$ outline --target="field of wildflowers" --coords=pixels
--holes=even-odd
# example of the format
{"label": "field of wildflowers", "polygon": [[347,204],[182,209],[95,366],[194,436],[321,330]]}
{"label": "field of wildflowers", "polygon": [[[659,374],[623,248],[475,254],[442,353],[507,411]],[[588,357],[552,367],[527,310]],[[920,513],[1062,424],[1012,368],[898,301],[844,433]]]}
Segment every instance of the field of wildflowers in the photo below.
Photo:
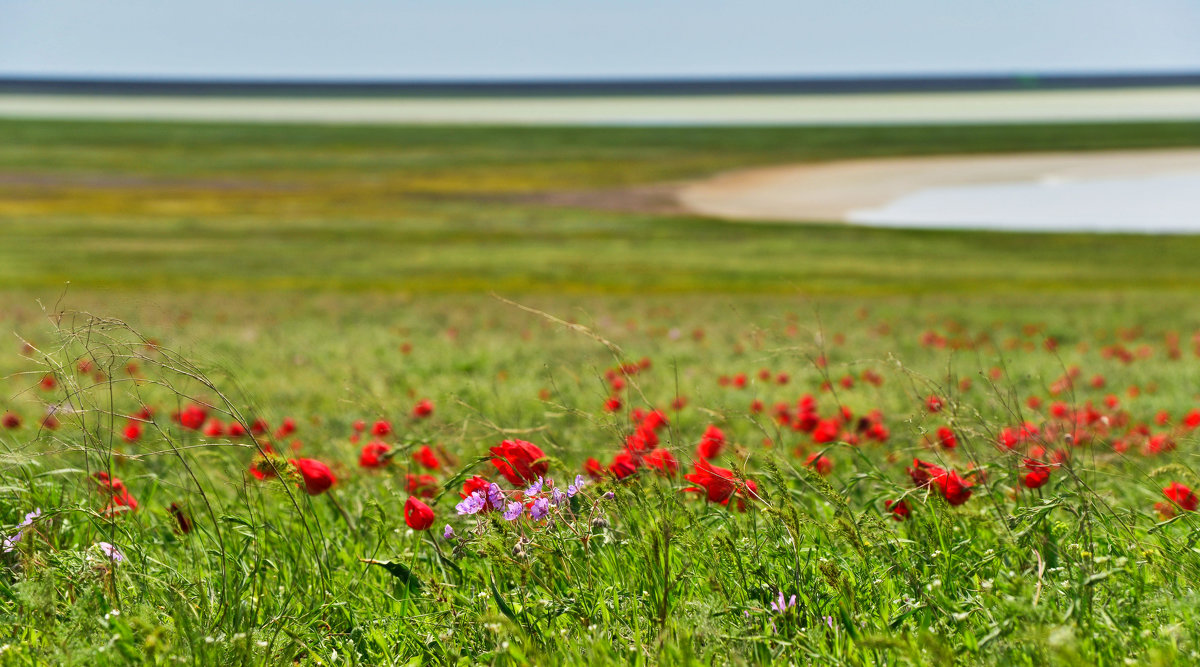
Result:
{"label": "field of wildflowers", "polygon": [[[545,207],[484,198],[460,183],[456,194],[366,192],[371,171],[358,163],[312,166],[312,191],[281,178],[278,201],[241,195],[233,186],[170,171],[189,151],[201,165],[218,154],[254,157],[230,139],[225,153],[180,139],[174,126],[61,127],[93,138],[73,153],[38,135],[45,125],[12,123],[4,131],[33,140],[0,156],[37,168],[2,185],[10,244],[1,321],[11,341],[0,349],[0,664],[1189,664],[1200,656],[1197,439],[1200,434],[1200,310],[1191,295],[1200,273],[1186,257],[1194,241],[884,232],[823,227],[774,228]],[[493,154],[477,146],[467,160],[450,141],[384,157],[424,163],[516,160],[493,129]],[[416,209],[445,237],[433,259],[389,236],[384,214],[393,205],[402,230]],[[463,277],[430,282],[371,268],[378,246],[397,250],[396,262],[464,264]],[[630,291],[621,256],[650,248],[683,273]],[[649,181],[679,167],[677,154],[710,155],[682,138],[667,158],[624,145]],[[510,263],[525,287],[483,292],[495,264],[473,271],[466,260],[492,253]],[[932,266],[909,281],[889,281],[885,267],[915,263],[914,252]],[[198,229],[242,241],[218,250],[186,242]],[[510,239],[489,247],[476,236],[493,214]],[[326,129],[269,129],[303,146]],[[302,244],[329,237],[343,223],[348,236],[320,252]],[[608,175],[598,138],[582,154]],[[571,256],[538,235],[569,234]],[[700,229],[690,244],[670,237],[691,221]],[[283,170],[278,154],[243,169]],[[589,269],[582,277],[558,265],[571,258]],[[124,273],[107,263],[141,252]],[[655,220],[669,229],[628,236]],[[138,141],[154,165],[132,161]],[[808,259],[839,268],[807,273]],[[325,269],[333,284],[309,289]],[[327,148],[331,164],[350,154]]]}

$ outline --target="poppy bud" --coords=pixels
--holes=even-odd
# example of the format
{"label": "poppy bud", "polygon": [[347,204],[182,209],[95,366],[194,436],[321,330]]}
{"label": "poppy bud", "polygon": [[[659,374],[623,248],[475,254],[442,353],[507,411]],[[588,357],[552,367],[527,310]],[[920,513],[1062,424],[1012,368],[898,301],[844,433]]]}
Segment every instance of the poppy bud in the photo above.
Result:
{"label": "poppy bud", "polygon": [[414,497],[409,497],[405,504],[404,511],[405,522],[411,528],[418,531],[427,530],[431,527],[435,519],[433,511],[428,505]]}

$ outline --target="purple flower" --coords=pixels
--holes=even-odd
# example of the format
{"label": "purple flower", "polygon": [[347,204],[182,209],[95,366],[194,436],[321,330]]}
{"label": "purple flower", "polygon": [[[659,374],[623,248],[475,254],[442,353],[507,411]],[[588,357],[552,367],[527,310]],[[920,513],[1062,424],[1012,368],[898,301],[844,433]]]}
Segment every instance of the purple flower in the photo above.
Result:
{"label": "purple flower", "polygon": [[100,542],[96,545],[105,556],[116,565],[126,560],[124,554],[115,546],[107,542]]}
{"label": "purple flower", "polygon": [[453,528],[447,523],[444,530],[443,536],[445,540],[452,540],[456,538]]}
{"label": "purple flower", "polygon": [[7,553],[13,551],[15,547],[22,539],[24,535],[24,529],[30,526],[37,518],[41,516],[42,510],[39,508],[26,514],[24,518],[17,526],[17,532],[10,537],[7,537],[0,541],[0,551]]}
{"label": "purple flower", "polygon": [[577,475],[573,484],[569,485],[567,491],[567,496],[572,497],[582,490],[586,483],[586,481],[582,475]]}
{"label": "purple flower", "polygon": [[543,478],[539,476],[537,480],[531,484],[529,488],[524,491],[524,494],[527,498],[536,495],[542,491],[543,485]]}
{"label": "purple flower", "polygon": [[523,513],[524,505],[519,502],[513,502],[508,504],[507,508],[503,514],[503,518],[508,521],[512,521],[519,517]]}
{"label": "purple flower", "polygon": [[549,513],[549,500],[546,498],[539,498],[534,501],[530,510],[531,519],[540,520],[546,517]]}
{"label": "purple flower", "polygon": [[611,500],[615,499],[615,493],[612,491],[607,491],[602,497],[606,500]]}
{"label": "purple flower", "polygon": [[479,491],[474,492],[465,499],[456,505],[457,514],[462,515],[475,514],[482,510],[487,503]]}
{"label": "purple flower", "polygon": [[554,488],[551,493],[551,502],[556,506],[558,506],[565,502],[567,498],[567,495],[563,493],[559,488]]}
{"label": "purple flower", "polygon": [[504,496],[501,487],[495,483],[491,483],[487,491],[487,499],[492,508],[499,509],[504,506]]}
{"label": "purple flower", "polygon": [[796,605],[797,599],[796,595],[792,595],[790,599],[785,602],[784,592],[779,591],[777,601],[771,603],[772,610],[778,613],[783,613]]}

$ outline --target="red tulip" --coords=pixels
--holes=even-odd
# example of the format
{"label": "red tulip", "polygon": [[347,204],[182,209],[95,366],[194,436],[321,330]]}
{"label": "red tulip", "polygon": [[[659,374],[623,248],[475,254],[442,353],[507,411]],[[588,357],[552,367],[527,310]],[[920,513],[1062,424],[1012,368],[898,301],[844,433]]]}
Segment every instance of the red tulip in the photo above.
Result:
{"label": "red tulip", "polygon": [[405,504],[404,511],[405,522],[410,528],[420,531],[427,530],[432,526],[435,517],[433,511],[428,505],[414,497],[409,497]]}

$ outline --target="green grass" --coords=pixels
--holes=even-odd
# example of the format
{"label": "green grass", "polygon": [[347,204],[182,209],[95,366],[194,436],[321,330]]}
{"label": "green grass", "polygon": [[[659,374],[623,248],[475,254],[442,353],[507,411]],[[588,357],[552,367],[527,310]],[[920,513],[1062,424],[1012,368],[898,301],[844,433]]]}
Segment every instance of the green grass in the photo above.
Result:
{"label": "green grass", "polygon": [[0,244],[0,286],[55,289],[70,280],[77,287],[136,289],[308,290],[438,292],[647,293],[713,292],[875,294],[1197,288],[1194,258],[1200,255],[1200,239],[928,232],[864,229],[833,225],[763,225],[537,206],[513,199],[524,193],[629,186],[688,178],[739,166],[788,161],[913,154],[1154,147],[1200,144],[1200,127],[1195,124],[922,128],[728,129],[370,128],[41,123],[0,121],[0,215],[5,243]]}
{"label": "green grass", "polygon": [[[788,227],[545,207],[512,199],[517,193],[643,184],[773,161],[919,153],[1153,147],[1200,143],[1197,125],[978,128],[702,129],[305,128],[0,122],[0,329],[16,335],[0,346],[0,409],[22,416],[21,428],[0,430],[0,535],[9,536],[29,510],[44,511],[12,553],[0,554],[0,664],[1002,664],[1192,664],[1200,652],[1198,517],[1191,511],[1164,522],[1153,507],[1173,480],[1197,488],[1197,434],[1178,423],[1199,401],[1196,241],[1176,238],[902,232],[819,225]],[[591,456],[610,463],[631,431],[630,407],[665,407],[671,424],[659,437],[689,473],[704,428],[719,424],[730,441],[716,463],[756,482],[761,497],[739,512],[683,491],[690,483],[648,473],[592,484],[553,525],[455,515],[462,476],[492,470],[481,455],[504,438],[521,437],[545,449],[551,478],[564,487]],[[327,462],[339,480],[329,493],[308,497],[288,479],[260,482],[248,474],[260,448],[249,438],[208,438],[172,423],[169,414],[195,399],[215,405],[224,420],[295,417],[299,429],[274,447]],[[1053,434],[1042,444],[1071,454],[1039,491],[1019,487],[1027,446],[1009,453],[994,446],[999,429],[1027,420],[1054,426],[1050,403],[1102,406],[1109,393],[1120,401],[1090,442]],[[886,443],[822,443],[770,419],[771,405],[814,394],[822,415],[879,410],[891,436]],[[403,517],[413,450],[435,444],[441,456],[433,531],[409,531]],[[970,500],[956,508],[914,486],[904,469],[916,457],[979,472]],[[360,470],[352,423],[387,418],[398,428],[385,439],[399,454],[386,469]],[[605,369],[646,356],[654,365],[634,377],[621,412],[605,412]],[[115,473],[139,500],[138,511],[110,517],[90,473]],[[138,443],[120,440],[126,417],[144,403],[157,410]],[[1147,455],[1137,425],[1174,438],[1175,450]],[[489,290],[588,329],[582,332],[485,295]],[[904,496],[914,509],[910,521],[890,522],[883,501]],[[833,459],[833,474],[822,479],[803,466],[813,452]],[[930,440],[946,424],[960,437],[956,450],[939,450]],[[112,567],[93,545],[115,543],[128,560]],[[408,417],[414,402],[428,396],[437,408],[425,421]],[[172,502],[188,513],[196,529],[177,533]],[[59,430],[37,428],[49,406],[59,406]],[[944,412],[929,414],[923,400],[933,392],[948,399]],[[1077,365],[1073,389],[1051,395],[1057,380]],[[791,376],[786,386],[757,380],[761,368]],[[798,603],[783,615],[769,607],[780,591]],[[719,377],[747,373],[747,389],[721,387]],[[921,344],[931,331],[946,338],[946,347]],[[55,391],[37,388],[46,373],[58,377]]]}

